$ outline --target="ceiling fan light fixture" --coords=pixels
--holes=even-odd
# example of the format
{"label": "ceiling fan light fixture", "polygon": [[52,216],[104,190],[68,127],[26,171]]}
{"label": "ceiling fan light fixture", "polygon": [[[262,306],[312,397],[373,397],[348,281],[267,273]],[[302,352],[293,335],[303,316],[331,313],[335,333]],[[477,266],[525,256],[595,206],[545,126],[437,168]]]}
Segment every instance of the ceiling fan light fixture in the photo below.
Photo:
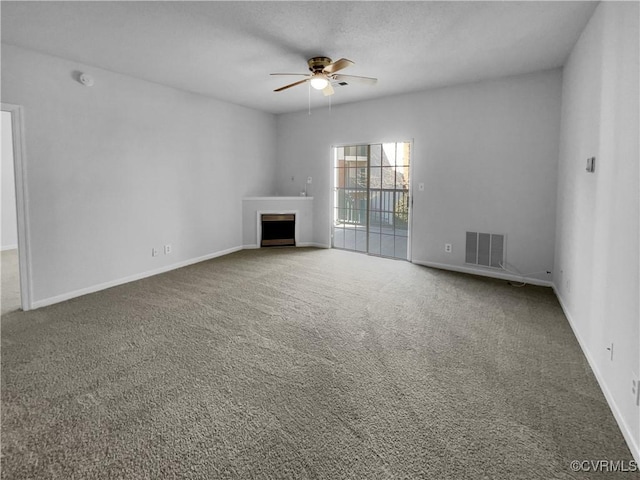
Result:
{"label": "ceiling fan light fixture", "polygon": [[273,73],[270,75],[285,75],[302,76],[306,78],[273,90],[279,92],[302,84],[307,83],[316,90],[322,91],[325,96],[330,96],[335,93],[331,82],[335,81],[342,85],[351,84],[351,81],[366,84],[373,85],[377,82],[377,78],[344,75],[336,73],[354,64],[353,61],[343,58],[333,63],[329,57],[313,57],[307,61],[309,68],[310,74],[303,74],[297,73],[293,74],[285,73]]}
{"label": "ceiling fan light fixture", "polygon": [[317,90],[323,90],[329,83],[328,79],[323,75],[315,75],[310,79],[310,83],[313,88]]}

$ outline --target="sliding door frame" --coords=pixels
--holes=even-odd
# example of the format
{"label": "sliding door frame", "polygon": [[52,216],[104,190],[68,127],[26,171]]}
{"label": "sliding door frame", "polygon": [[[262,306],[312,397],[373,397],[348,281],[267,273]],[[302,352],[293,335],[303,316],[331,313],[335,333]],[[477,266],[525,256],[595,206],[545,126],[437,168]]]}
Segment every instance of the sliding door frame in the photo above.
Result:
{"label": "sliding door frame", "polygon": [[[414,154],[414,138],[409,140],[403,141],[383,141],[353,142],[332,144],[330,147],[330,158],[329,167],[330,181],[329,212],[330,218],[329,247],[333,249],[334,241],[334,224],[336,180],[335,176],[336,162],[336,149],[341,147],[365,145],[369,147],[373,145],[389,143],[410,143],[409,184],[409,198],[408,217],[407,224],[408,228],[407,239],[407,261],[412,262],[412,243],[413,221],[413,200],[414,190],[413,186]],[[368,197],[367,204],[367,229],[366,252],[360,252],[368,255],[377,256],[384,258],[394,258],[369,253],[370,201],[370,197]],[[370,148],[368,148],[367,163],[367,195],[370,196]]]}

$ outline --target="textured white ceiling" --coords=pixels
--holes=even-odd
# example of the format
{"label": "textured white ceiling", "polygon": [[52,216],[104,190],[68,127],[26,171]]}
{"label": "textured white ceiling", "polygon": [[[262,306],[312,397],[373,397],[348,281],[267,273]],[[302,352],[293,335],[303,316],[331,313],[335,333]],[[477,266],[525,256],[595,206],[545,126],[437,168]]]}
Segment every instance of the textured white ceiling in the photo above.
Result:
{"label": "textured white ceiling", "polygon": [[[377,86],[351,85],[337,88],[331,102],[337,104],[442,86],[529,72],[561,66],[596,6],[595,2],[295,2],[1,2],[2,42],[55,55],[98,67],[274,113],[307,109],[308,89],[305,84],[276,94],[273,89],[294,81],[296,77],[270,77],[271,72],[307,72],[306,59],[313,56],[346,57],[356,64],[341,73],[379,77]],[[312,90],[312,106],[328,105],[328,99]]]}

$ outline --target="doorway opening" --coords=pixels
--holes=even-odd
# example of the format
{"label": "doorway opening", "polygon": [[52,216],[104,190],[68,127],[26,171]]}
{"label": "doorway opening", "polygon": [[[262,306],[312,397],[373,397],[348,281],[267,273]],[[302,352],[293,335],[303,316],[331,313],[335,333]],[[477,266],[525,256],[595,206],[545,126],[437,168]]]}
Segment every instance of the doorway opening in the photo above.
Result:
{"label": "doorway opening", "polygon": [[21,308],[25,311],[31,309],[29,283],[29,260],[27,226],[25,206],[25,194],[23,170],[24,166],[24,153],[23,120],[22,107],[2,103],[0,112],[1,138],[1,167],[0,172],[2,204],[1,247],[1,259],[0,272],[2,293],[1,298],[1,315],[15,311]]}
{"label": "doorway opening", "polygon": [[388,143],[350,145],[334,147],[334,200],[332,238],[332,247],[386,257],[410,260],[410,182],[411,142],[394,142]]}

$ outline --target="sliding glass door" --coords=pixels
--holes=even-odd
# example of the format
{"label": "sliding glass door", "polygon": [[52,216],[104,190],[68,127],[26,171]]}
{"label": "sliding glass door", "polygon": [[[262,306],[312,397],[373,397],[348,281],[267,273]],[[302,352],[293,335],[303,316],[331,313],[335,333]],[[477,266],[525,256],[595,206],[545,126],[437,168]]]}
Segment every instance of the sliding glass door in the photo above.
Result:
{"label": "sliding glass door", "polygon": [[335,175],[333,241],[332,247],[368,253],[374,255],[404,259],[408,259],[409,214],[410,200],[409,193],[410,143],[406,142],[354,145],[335,148]]}

